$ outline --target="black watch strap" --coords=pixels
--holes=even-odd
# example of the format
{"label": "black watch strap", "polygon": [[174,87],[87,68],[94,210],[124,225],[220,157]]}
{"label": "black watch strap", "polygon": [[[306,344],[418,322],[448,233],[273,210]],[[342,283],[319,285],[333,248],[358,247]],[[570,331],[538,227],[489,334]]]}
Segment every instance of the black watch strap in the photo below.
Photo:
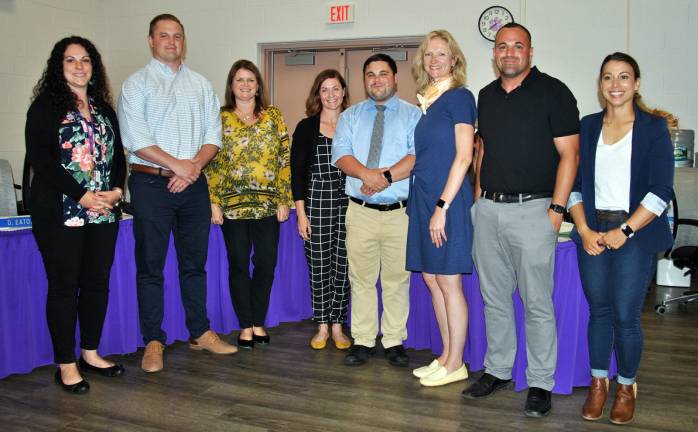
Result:
{"label": "black watch strap", "polygon": [[561,205],[557,204],[551,203],[549,207],[549,209],[559,214],[564,215],[565,211],[565,207]]}
{"label": "black watch strap", "polygon": [[392,176],[392,175],[389,170],[387,170],[383,172],[383,173],[384,178],[388,181],[388,183],[392,184],[393,181]]}
{"label": "black watch strap", "polygon": [[634,230],[626,223],[623,223],[620,227],[622,233],[628,238],[632,238],[635,234]]}

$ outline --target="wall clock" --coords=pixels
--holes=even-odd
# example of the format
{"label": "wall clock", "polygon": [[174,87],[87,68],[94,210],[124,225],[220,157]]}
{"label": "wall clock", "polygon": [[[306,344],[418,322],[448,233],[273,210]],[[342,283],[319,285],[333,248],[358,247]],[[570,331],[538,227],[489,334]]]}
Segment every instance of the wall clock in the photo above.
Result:
{"label": "wall clock", "polygon": [[501,6],[491,6],[483,11],[478,20],[478,28],[481,35],[489,41],[494,42],[497,31],[504,25],[508,23],[514,22],[513,16],[509,10]]}

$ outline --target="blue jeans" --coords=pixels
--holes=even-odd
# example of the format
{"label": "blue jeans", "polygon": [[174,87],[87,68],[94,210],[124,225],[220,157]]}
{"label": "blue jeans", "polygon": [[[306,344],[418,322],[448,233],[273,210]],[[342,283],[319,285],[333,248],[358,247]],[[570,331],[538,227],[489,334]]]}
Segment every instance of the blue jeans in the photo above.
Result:
{"label": "blue jeans", "polygon": [[192,338],[197,338],[210,328],[206,308],[207,284],[205,266],[207,259],[211,212],[207,183],[203,175],[194,183],[178,194],[167,191],[168,178],[133,171],[129,179],[129,187],[134,213],[135,254],[137,270],[137,287],[141,333],[145,343],[155,340],[166,343],[166,335],[162,328],[164,309],[163,272],[171,234],[173,233],[178,262],[180,291],[186,319],[186,325]]}
{"label": "blue jeans", "polygon": [[[597,370],[608,371],[612,352],[615,348],[619,377],[634,381],[640,362],[643,345],[643,336],[640,324],[640,316],[656,256],[641,249],[639,244],[631,238],[618,250],[606,250],[598,256],[590,256],[579,245],[577,250],[581,279],[590,310],[590,317],[588,327],[588,340],[591,368]],[[622,222],[602,222],[599,227],[600,231],[605,232],[618,227]]]}

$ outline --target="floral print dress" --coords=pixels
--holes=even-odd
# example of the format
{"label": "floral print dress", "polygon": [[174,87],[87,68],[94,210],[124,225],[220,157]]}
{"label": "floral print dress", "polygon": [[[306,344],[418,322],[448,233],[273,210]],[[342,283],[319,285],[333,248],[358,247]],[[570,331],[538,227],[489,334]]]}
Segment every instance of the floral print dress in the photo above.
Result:
{"label": "floral print dress", "polygon": [[[112,189],[111,169],[114,152],[115,133],[107,116],[99,112],[91,102],[90,109],[91,120],[86,119],[79,110],[68,112],[63,119],[59,128],[59,139],[61,164],[85,190],[94,192],[99,191],[108,191]],[[83,226],[88,223],[111,223],[117,220],[116,214],[112,210],[105,214],[88,210],[67,195],[63,194],[63,225],[73,227]]]}
{"label": "floral print dress", "polygon": [[211,202],[219,206],[227,219],[260,219],[275,215],[278,205],[292,205],[290,182],[290,150],[288,133],[281,112],[275,107],[269,106],[262,112],[258,121],[250,126],[241,121],[235,113],[227,111],[221,113],[223,132],[222,148],[204,171],[209,183]]}

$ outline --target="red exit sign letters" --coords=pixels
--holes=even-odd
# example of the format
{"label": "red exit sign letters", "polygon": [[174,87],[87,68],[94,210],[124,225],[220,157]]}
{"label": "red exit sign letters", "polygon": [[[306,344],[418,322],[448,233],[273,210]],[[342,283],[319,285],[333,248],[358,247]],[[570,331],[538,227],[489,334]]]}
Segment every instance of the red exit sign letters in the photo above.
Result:
{"label": "red exit sign letters", "polygon": [[350,23],[354,22],[355,8],[354,4],[346,3],[348,4],[333,4],[329,5],[329,10],[328,23],[333,24]]}

